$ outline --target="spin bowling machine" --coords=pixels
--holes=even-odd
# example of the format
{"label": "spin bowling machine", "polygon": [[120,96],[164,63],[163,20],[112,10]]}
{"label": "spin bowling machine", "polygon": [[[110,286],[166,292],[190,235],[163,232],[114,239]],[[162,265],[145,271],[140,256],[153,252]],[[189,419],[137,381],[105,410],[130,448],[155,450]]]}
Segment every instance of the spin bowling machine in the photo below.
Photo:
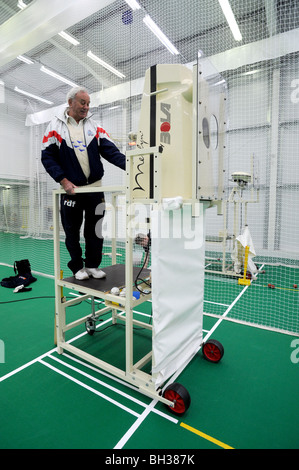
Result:
{"label": "spin bowling machine", "polygon": [[[162,402],[175,414],[182,415],[190,406],[190,397],[188,391],[174,380],[202,346],[203,355],[210,361],[218,362],[223,354],[223,347],[218,341],[210,339],[203,341],[202,324],[203,314],[205,240],[205,210],[213,204],[221,206],[222,192],[222,155],[225,129],[224,114],[225,94],[219,91],[216,76],[212,85],[202,78],[201,72],[197,63],[192,70],[182,65],[153,65],[146,73],[136,148],[126,153],[126,187],[100,187],[102,192],[112,192],[112,201],[116,200],[116,193],[126,193],[126,265],[116,263],[116,243],[112,235],[112,265],[105,268],[106,278],[78,281],[74,277],[61,279],[59,241],[59,196],[63,190],[54,191],[53,209],[54,221],[54,246],[57,352],[62,355],[65,350],[137,387],[140,392]],[[125,321],[125,371],[96,357],[65,340],[65,332],[84,323],[89,334],[94,335],[96,322],[103,315],[111,312],[112,325]],[[136,232],[141,226],[151,233],[151,272],[145,269],[136,276],[136,269],[133,265],[133,249]],[[134,325],[151,331],[151,350],[137,362],[133,361]],[[66,308],[91,297],[92,313],[66,325]],[[152,300],[152,324],[137,320],[133,315],[137,305],[148,300]],[[62,294],[62,287],[76,290],[81,294],[76,299],[66,300]],[[145,220],[141,220],[136,215],[140,206],[145,207],[148,215]],[[112,287],[125,288],[126,295],[122,297],[112,294]],[[105,308],[96,311],[94,297],[105,300]],[[77,192],[99,191],[99,188],[78,188]],[[133,296],[133,290],[137,283],[140,296],[138,300]],[[151,361],[151,373],[145,373],[144,368]],[[112,338],[111,347],[117,347]]]}
{"label": "spin bowling machine", "polygon": [[[205,246],[205,210],[213,204],[221,205],[223,189],[222,180],[222,157],[225,128],[225,94],[216,87],[219,77],[214,77],[214,86],[204,80],[197,64],[193,71],[182,65],[155,65],[146,72],[136,150],[128,153],[127,161],[129,193],[127,199],[136,204],[151,204],[150,221],[152,267],[151,272],[152,290],[153,328],[152,375],[156,387],[160,387],[170,377],[185,366],[200,348],[203,340],[202,334]],[[211,360],[220,359],[224,350],[218,341],[212,340],[203,347]],[[172,384],[163,394],[167,397],[176,393],[188,395],[179,384]],[[219,181],[214,182],[215,171]]]}

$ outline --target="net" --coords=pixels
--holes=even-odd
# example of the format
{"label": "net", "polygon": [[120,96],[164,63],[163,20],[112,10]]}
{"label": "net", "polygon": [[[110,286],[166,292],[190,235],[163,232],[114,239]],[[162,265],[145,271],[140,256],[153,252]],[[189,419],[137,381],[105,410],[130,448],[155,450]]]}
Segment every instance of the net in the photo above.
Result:
{"label": "net", "polygon": [[[212,315],[225,315],[230,319],[299,334],[298,298],[299,272],[299,219],[296,215],[299,204],[299,67],[298,63],[299,4],[294,0],[230,2],[242,35],[242,41],[235,40],[217,1],[172,1],[140,0],[140,9],[132,11],[124,0],[100,2],[98,10],[71,22],[72,14],[65,21],[65,30],[80,42],[74,46],[58,34],[42,37],[31,48],[18,52],[33,62],[28,64],[14,56],[0,66],[0,125],[1,151],[0,190],[0,262],[11,267],[16,259],[29,258],[33,271],[53,276],[53,222],[52,191],[58,187],[45,171],[40,161],[41,143],[49,118],[65,103],[69,85],[41,71],[42,66],[90,90],[92,116],[109,134],[123,153],[131,149],[129,135],[137,133],[145,72],[154,64],[182,64],[190,67],[197,61],[198,51],[203,51],[200,61],[206,77],[211,77],[210,67],[220,75],[226,84],[226,133],[224,157],[224,182],[221,212],[215,205],[207,211],[205,290],[205,313]],[[238,279],[243,276],[244,252],[236,243],[245,225],[249,227],[256,254],[253,260],[258,270],[252,283],[247,289],[238,284]],[[124,196],[117,198],[118,235],[117,246],[118,262],[125,262],[124,238],[125,222]],[[112,195],[106,194],[107,204],[103,266],[111,263],[111,237]],[[179,53],[173,55],[147,27],[143,21],[146,14],[150,16],[174,44]],[[20,11],[15,0],[3,0],[0,11],[0,32]],[[125,173],[104,161],[105,173],[102,185],[124,185]],[[61,227],[61,264],[68,276],[68,255],[64,246],[64,234]],[[88,51],[110,64],[125,77],[116,75],[93,60]],[[142,248],[136,246],[136,264],[142,265],[144,254]],[[52,102],[47,105],[33,97],[19,93],[14,87]],[[237,303],[231,305],[243,288],[245,292]],[[34,2],[26,0],[27,8],[35,8]]]}

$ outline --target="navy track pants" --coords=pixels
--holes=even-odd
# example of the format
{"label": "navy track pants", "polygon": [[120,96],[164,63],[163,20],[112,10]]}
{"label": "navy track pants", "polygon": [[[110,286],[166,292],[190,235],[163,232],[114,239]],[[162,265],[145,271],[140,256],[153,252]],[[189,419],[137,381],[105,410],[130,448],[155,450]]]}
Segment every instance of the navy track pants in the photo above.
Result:
{"label": "navy track pants", "polygon": [[[102,258],[103,237],[102,236],[102,224],[105,211],[105,202],[104,195],[101,191],[100,193],[88,193],[72,195],[61,194],[61,219],[65,234],[65,241],[66,247],[70,255],[71,259],[68,264],[68,266],[74,274],[84,267],[84,260],[86,268],[96,268],[100,265]],[[84,224],[83,233],[85,240],[85,259],[83,259],[82,248],[80,242],[80,230],[84,219]]]}

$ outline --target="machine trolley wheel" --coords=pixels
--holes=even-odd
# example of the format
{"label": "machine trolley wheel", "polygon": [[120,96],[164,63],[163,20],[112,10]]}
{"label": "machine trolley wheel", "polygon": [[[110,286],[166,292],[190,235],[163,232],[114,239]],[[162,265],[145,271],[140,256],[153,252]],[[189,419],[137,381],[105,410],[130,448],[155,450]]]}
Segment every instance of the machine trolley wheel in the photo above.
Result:
{"label": "machine trolley wheel", "polygon": [[186,412],[190,405],[191,399],[187,389],[180,384],[175,382],[167,387],[164,391],[163,397],[170,401],[175,402],[173,407],[166,405],[169,410],[173,413],[177,415],[182,415]]}
{"label": "machine trolley wheel", "polygon": [[85,323],[86,330],[88,334],[92,336],[95,332],[95,321],[94,321],[90,319],[88,319]]}
{"label": "machine trolley wheel", "polygon": [[203,344],[202,349],[203,354],[206,360],[216,363],[220,361],[223,356],[224,352],[224,349],[222,345],[219,341],[211,339],[208,340],[208,341]]}

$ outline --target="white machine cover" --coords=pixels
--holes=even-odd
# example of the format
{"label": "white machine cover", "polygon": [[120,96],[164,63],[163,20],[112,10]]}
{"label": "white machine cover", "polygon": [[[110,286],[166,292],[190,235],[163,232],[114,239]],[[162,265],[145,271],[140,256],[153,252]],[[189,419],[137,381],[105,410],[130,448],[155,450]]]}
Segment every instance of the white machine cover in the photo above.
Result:
{"label": "white machine cover", "polygon": [[153,210],[151,214],[152,228],[152,297],[153,319],[153,336],[152,341],[153,357],[152,376],[157,387],[162,384],[179,369],[183,369],[200,347],[202,340],[203,301],[204,289],[204,214],[203,205],[199,203],[200,213],[198,217],[191,217],[191,205],[185,205],[181,208],[173,211],[161,210]]}

